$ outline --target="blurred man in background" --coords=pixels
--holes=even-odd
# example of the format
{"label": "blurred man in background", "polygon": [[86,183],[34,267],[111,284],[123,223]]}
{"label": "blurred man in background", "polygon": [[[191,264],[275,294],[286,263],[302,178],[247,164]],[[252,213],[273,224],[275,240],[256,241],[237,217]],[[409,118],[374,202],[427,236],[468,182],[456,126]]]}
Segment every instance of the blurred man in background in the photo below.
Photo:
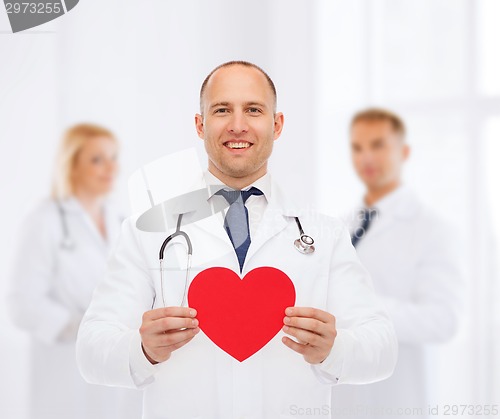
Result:
{"label": "blurred man in background", "polygon": [[376,291],[383,300],[394,322],[400,346],[398,364],[392,377],[382,382],[363,386],[342,386],[334,389],[332,404],[337,407],[337,417],[384,417],[386,412],[410,408],[423,409],[419,416],[425,416],[428,410],[426,393],[427,386],[425,349],[424,344],[449,341],[457,331],[460,294],[462,288],[455,247],[457,241],[447,224],[422,203],[413,191],[402,183],[402,168],[410,153],[410,148],[405,139],[406,132],[404,122],[394,113],[381,109],[372,108],[360,112],[353,117],[351,124],[351,145],[353,165],[366,190],[362,203],[350,216],[348,222],[353,243],[363,264],[372,275]]}

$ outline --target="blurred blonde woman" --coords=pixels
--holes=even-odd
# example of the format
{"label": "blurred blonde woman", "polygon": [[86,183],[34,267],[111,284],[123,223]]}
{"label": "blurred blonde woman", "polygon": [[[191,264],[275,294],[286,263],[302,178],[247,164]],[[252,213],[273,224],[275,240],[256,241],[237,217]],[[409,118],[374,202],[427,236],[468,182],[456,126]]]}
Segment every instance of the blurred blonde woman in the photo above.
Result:
{"label": "blurred blonde woman", "polygon": [[105,128],[90,124],[80,124],[69,129],[63,139],[57,158],[52,197],[39,204],[25,220],[14,265],[10,303],[14,322],[31,335],[32,343],[29,411],[31,419],[110,419],[139,418],[141,414],[141,395],[136,391],[95,386],[85,383],[78,373],[75,360],[75,343],[80,321],[90,301],[93,290],[105,273],[107,256],[119,231],[121,219],[106,199],[112,190],[117,170],[118,143],[113,134]]}

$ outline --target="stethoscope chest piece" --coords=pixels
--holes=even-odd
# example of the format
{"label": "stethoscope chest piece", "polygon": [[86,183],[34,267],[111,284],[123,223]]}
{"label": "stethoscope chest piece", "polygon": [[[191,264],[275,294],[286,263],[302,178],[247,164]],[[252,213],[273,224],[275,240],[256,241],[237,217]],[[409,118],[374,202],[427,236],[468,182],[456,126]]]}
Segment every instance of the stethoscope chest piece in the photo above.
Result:
{"label": "stethoscope chest piece", "polygon": [[294,243],[295,248],[301,253],[304,254],[309,254],[314,253],[315,249],[314,244],[314,240],[309,236],[305,234],[301,234],[300,238],[295,240]]}
{"label": "stethoscope chest piece", "polygon": [[70,237],[64,237],[61,242],[60,245],[61,249],[68,251],[72,251],[75,249],[75,245],[73,241],[72,241]]}

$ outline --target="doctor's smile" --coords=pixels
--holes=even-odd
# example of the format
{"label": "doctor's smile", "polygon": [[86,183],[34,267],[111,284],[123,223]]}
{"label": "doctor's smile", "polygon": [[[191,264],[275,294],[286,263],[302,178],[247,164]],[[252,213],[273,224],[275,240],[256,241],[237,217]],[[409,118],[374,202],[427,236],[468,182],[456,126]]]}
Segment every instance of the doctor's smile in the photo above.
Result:
{"label": "doctor's smile", "polygon": [[224,143],[224,146],[231,149],[246,149],[252,146],[252,143],[240,141],[229,141]]}

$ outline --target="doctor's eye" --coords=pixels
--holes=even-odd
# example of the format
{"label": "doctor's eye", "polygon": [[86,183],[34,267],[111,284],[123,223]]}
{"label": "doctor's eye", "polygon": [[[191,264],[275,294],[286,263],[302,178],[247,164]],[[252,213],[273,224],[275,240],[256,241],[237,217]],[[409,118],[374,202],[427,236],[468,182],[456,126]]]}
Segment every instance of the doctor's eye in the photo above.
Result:
{"label": "doctor's eye", "polygon": [[262,113],[260,112],[262,111],[258,108],[252,107],[253,108],[248,108],[249,113],[256,114]]}
{"label": "doctor's eye", "polygon": [[229,111],[229,109],[227,108],[219,108],[214,111],[214,114],[219,114],[228,113]]}
{"label": "doctor's eye", "polygon": [[377,150],[384,149],[385,147],[385,143],[382,141],[377,141],[372,144],[372,149]]}
{"label": "doctor's eye", "polygon": [[103,162],[103,158],[100,156],[94,156],[93,158],[92,156],[91,163],[94,164],[101,164]]}

